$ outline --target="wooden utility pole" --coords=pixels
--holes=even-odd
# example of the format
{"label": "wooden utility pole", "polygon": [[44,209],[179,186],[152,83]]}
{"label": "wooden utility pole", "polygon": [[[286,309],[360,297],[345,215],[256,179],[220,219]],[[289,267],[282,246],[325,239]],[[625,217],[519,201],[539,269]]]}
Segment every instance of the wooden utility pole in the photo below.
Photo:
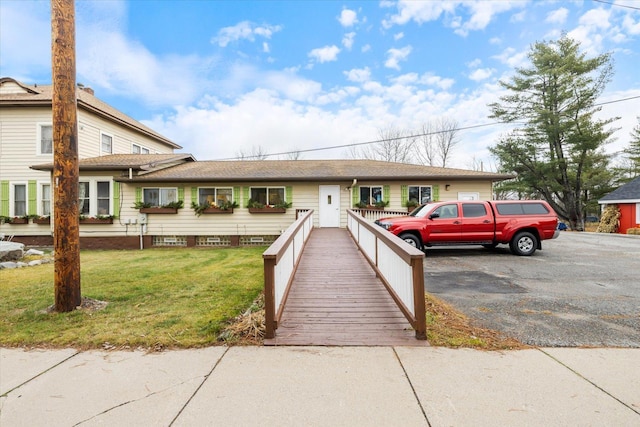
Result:
{"label": "wooden utility pole", "polygon": [[53,92],[52,101],[54,166],[53,170],[54,202],[54,245],[55,257],[54,262],[55,310],[59,312],[71,311],[81,304],[80,277],[79,224],[78,190],[79,184],[77,113],[76,88],[75,27],[75,15],[74,0],[51,0],[52,18],[52,70]]}

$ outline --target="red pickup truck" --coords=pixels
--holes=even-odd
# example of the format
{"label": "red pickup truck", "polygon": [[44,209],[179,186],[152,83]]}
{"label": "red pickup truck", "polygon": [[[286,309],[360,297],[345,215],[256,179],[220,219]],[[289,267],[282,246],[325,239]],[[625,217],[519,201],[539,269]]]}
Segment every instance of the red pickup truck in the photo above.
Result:
{"label": "red pickup truck", "polygon": [[499,244],[509,244],[512,254],[527,256],[531,255],[538,249],[542,249],[541,240],[558,238],[559,232],[557,228],[558,219],[556,214],[547,202],[541,200],[519,201],[454,201],[429,203],[420,206],[407,216],[382,218],[374,222],[413,246],[423,250],[427,247],[439,245],[481,245],[487,248],[493,248]]}

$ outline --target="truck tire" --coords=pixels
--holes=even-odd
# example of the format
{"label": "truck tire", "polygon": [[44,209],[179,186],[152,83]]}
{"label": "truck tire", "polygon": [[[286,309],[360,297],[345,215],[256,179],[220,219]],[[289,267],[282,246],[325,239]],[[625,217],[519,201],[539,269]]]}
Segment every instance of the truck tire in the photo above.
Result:
{"label": "truck tire", "polygon": [[407,243],[416,248],[422,250],[422,245],[419,238],[414,235],[414,234],[409,233],[405,233],[398,236]]}
{"label": "truck tire", "polygon": [[528,232],[518,232],[513,238],[510,243],[510,248],[512,253],[516,255],[523,256],[530,256],[536,251],[538,244],[537,238],[532,233]]}

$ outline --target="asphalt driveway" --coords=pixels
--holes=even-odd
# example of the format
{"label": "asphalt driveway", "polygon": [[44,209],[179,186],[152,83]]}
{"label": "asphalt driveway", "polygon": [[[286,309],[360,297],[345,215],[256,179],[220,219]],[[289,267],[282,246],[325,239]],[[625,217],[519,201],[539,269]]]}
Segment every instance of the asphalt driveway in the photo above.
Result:
{"label": "asphalt driveway", "polygon": [[500,246],[493,252],[480,247],[429,248],[425,260],[425,286],[427,291],[450,303],[482,326],[500,331],[525,343],[538,346],[575,346],[640,347],[640,236],[627,236],[607,234],[563,232],[558,239],[543,242],[543,249],[530,257],[511,256],[507,246]]}

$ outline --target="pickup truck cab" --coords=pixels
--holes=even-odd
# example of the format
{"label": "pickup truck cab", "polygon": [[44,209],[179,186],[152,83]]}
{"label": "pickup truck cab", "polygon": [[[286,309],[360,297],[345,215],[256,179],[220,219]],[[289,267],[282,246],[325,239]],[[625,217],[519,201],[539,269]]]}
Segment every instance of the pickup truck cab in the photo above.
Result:
{"label": "pickup truck cab", "polygon": [[439,245],[481,245],[488,248],[493,248],[499,244],[509,244],[511,252],[516,255],[527,256],[531,255],[538,249],[542,249],[541,240],[558,238],[559,233],[557,229],[558,219],[556,214],[546,201],[538,200],[527,201],[515,200],[513,201],[455,201],[428,203],[420,206],[407,216],[382,218],[374,222],[413,246],[423,250],[427,247]]}

